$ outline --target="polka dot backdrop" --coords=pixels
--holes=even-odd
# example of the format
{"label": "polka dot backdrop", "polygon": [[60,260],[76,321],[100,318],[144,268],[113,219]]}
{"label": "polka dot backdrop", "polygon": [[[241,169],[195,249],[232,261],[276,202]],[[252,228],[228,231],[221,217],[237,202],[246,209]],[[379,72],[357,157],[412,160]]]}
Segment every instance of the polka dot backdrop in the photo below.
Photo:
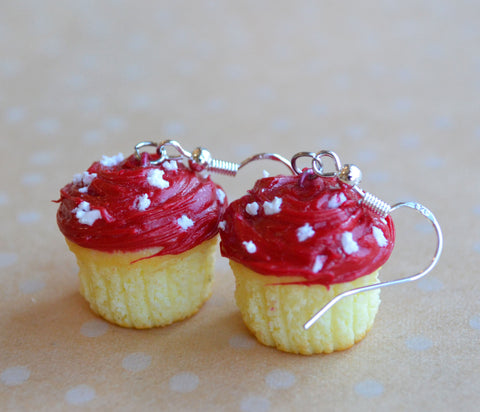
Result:
{"label": "polka dot backdrop", "polygon": [[[370,1],[357,3],[264,1],[128,2],[122,0],[26,2],[4,1],[0,15],[0,137],[2,183],[0,187],[0,402],[3,410],[134,410],[235,410],[253,412],[281,410],[474,410],[480,399],[476,385],[479,378],[480,307],[477,271],[480,261],[480,186],[474,172],[480,147],[480,57],[480,7],[476,1]],[[78,292],[77,267],[58,230],[55,218],[59,189],[103,155],[130,154],[136,142],[160,139],[177,138],[188,151],[203,145],[217,158],[239,162],[257,152],[276,152],[288,158],[300,151],[336,150],[344,163],[356,163],[363,171],[362,187],[390,203],[415,199],[435,211],[445,234],[445,252],[433,272],[418,282],[382,290],[382,303],[373,327],[364,340],[347,351],[326,355],[304,356],[288,354],[261,345],[247,330],[234,303],[234,281],[227,261],[218,254],[212,297],[194,317],[167,327],[141,331],[120,328],[96,317]],[[410,214],[397,216],[397,248],[380,275],[386,280],[414,273],[431,258],[434,237],[432,228]],[[286,173],[282,165],[264,160],[240,172],[237,177],[215,176],[231,201],[243,194],[264,174]]]}

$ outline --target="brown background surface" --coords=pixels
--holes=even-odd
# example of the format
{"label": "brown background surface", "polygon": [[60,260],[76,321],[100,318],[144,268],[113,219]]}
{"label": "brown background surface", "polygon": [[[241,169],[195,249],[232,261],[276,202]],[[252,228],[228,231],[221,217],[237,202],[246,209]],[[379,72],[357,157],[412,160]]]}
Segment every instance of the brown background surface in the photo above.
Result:
{"label": "brown background surface", "polygon": [[[477,168],[480,145],[480,7],[478,1],[365,1],[361,2],[213,1],[144,2],[112,1],[2,1],[0,16],[0,214],[0,410],[233,410],[257,412],[280,410],[474,410],[479,403],[480,333],[479,271],[480,255],[480,194]],[[356,163],[364,172],[363,188],[390,202],[415,199],[435,211],[445,233],[445,250],[437,269],[419,282],[382,290],[382,304],[373,329],[363,341],[347,352],[307,357],[285,354],[258,344],[246,331],[233,300],[233,277],[224,258],[218,260],[213,297],[195,317],[167,328],[144,331],[122,329],[95,318],[79,294],[76,265],[55,223],[57,190],[103,155],[130,154],[138,141],[177,138],[189,151],[201,144],[221,159],[239,161],[256,152],[273,151],[288,157],[299,151],[335,150],[345,163]],[[435,241],[430,227],[410,213],[396,217],[399,234],[397,251],[381,274],[384,280],[412,273],[428,262]],[[230,199],[241,196],[266,169],[272,173],[284,172],[281,166],[266,162],[242,171],[236,179],[218,177]]]}

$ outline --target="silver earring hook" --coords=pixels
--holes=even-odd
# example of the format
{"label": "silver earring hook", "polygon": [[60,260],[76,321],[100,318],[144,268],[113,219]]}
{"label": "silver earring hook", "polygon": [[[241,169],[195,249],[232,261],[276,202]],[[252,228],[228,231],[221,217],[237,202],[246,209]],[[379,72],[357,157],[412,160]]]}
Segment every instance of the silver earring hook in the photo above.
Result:
{"label": "silver earring hook", "polygon": [[[198,147],[191,152],[186,151],[176,140],[166,140],[159,143],[148,141],[139,142],[135,147],[135,156],[139,161],[141,157],[140,149],[147,147],[155,147],[158,155],[158,159],[150,160],[150,164],[157,165],[169,160],[188,160],[189,165],[192,170],[196,171],[209,170],[207,171],[231,176],[235,176],[241,168],[254,161],[261,160],[271,160],[281,162],[288,168],[290,172],[295,173],[290,162],[280,155],[272,153],[260,153],[250,157],[239,163],[231,162],[213,158],[208,150],[200,147]],[[178,156],[172,156],[167,153],[167,147],[172,147],[178,152]]]}
{"label": "silver earring hook", "polygon": [[[155,147],[156,151],[159,156],[158,159],[150,160],[150,164],[155,165],[161,164],[165,161],[175,161],[187,159],[191,170],[198,171],[209,170],[207,171],[228,175],[235,176],[240,166],[239,164],[233,162],[225,161],[213,158],[208,150],[199,147],[190,152],[184,149],[178,141],[172,140],[166,140],[158,143],[149,141],[145,141],[138,143],[135,147],[135,154],[137,159],[141,159],[140,149],[144,147]],[[178,152],[178,156],[172,156],[168,154],[167,149],[170,146]]]}
{"label": "silver earring hook", "polygon": [[418,280],[429,273],[437,264],[443,249],[443,235],[439,224],[433,213],[423,205],[415,202],[406,202],[402,203],[399,203],[391,207],[390,211],[392,212],[402,207],[412,208],[420,213],[431,222],[435,230],[437,238],[437,243],[434,255],[428,266],[419,273],[406,277],[395,280],[383,282],[346,291],[338,295],[332,299],[320,310],[304,324],[304,329],[308,330],[317,321],[330,309],[337,303],[344,298],[350,296],[360,293],[389,286],[397,285]]}
{"label": "silver earring hook", "polygon": [[[303,173],[296,165],[298,159],[302,157],[308,157],[312,159],[312,170],[317,176],[324,177],[336,177],[343,182],[351,186],[362,198],[361,205],[372,212],[384,218],[392,212],[402,207],[406,207],[414,209],[431,222],[435,230],[437,238],[437,243],[435,252],[433,258],[428,266],[419,273],[392,281],[388,281],[362,287],[343,292],[332,299],[312,317],[309,321],[305,323],[304,328],[308,330],[321,317],[340,300],[348,296],[388,286],[396,285],[417,280],[429,273],[438,262],[443,248],[443,235],[439,224],[433,213],[421,204],[414,202],[409,202],[399,203],[392,206],[370,193],[364,191],[357,185],[361,182],[362,174],[360,170],[357,166],[350,164],[346,164],[342,167],[339,157],[333,152],[329,151],[320,151],[316,153],[310,152],[300,152],[293,156],[291,161],[294,172],[298,174]],[[326,156],[334,161],[334,172],[325,172],[322,160]]]}

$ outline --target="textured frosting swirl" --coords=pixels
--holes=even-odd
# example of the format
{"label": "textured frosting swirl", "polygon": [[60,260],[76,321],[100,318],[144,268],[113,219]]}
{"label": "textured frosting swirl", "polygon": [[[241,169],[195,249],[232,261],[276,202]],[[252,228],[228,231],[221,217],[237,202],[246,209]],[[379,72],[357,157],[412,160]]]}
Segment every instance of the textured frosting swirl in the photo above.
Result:
{"label": "textured frosting swirl", "polygon": [[383,265],[390,256],[394,243],[394,227],[390,217],[383,219],[360,205],[361,196],[336,178],[321,178],[306,169],[300,176],[279,176],[260,179],[248,194],[230,204],[225,213],[221,234],[221,254],[261,274],[279,276],[298,276],[306,279],[300,284],[320,284],[327,285],[350,281],[370,273]]}
{"label": "textured frosting swirl", "polygon": [[57,222],[61,231],[68,239],[81,246],[102,251],[136,251],[148,248],[162,248],[156,255],[179,254],[215,236],[218,232],[218,224],[221,220],[227,204],[226,195],[221,188],[206,177],[192,171],[178,161],[167,161],[155,167],[149,163],[156,155],[142,153],[140,161],[133,155],[124,160],[122,155],[118,158],[105,158],[101,161],[93,163],[87,171],[74,177],[73,181],[61,189],[57,217]]}

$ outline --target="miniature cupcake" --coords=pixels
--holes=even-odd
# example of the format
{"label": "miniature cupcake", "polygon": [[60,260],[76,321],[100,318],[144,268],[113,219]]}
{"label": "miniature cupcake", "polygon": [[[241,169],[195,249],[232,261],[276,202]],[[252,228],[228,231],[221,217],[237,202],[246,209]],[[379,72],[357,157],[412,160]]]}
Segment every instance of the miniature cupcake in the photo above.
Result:
{"label": "miniature cupcake", "polygon": [[210,295],[213,276],[214,256],[217,243],[218,224],[221,220],[226,206],[226,197],[222,189],[203,174],[194,171],[178,160],[166,160],[157,165],[158,156],[144,152],[124,159],[121,154],[93,163],[88,170],[78,175],[62,189],[57,216],[58,225],[70,249],[76,256],[79,268],[80,290],[94,312],[111,322],[125,327],[148,328],[167,325],[190,316],[197,312]]}
{"label": "miniature cupcake", "polygon": [[259,180],[248,194],[230,204],[225,213],[221,236],[221,254],[228,258],[236,279],[235,298],[245,324],[261,343],[288,352],[304,354],[325,353],[346,349],[362,339],[371,328],[380,303],[379,290],[374,290],[345,298],[326,313],[308,331],[302,327],[314,314],[334,297],[345,291],[378,282],[378,271],[392,252],[394,240],[394,227],[390,217],[383,218],[360,205],[361,195],[337,177],[319,177],[309,168],[298,175],[269,177]]}

